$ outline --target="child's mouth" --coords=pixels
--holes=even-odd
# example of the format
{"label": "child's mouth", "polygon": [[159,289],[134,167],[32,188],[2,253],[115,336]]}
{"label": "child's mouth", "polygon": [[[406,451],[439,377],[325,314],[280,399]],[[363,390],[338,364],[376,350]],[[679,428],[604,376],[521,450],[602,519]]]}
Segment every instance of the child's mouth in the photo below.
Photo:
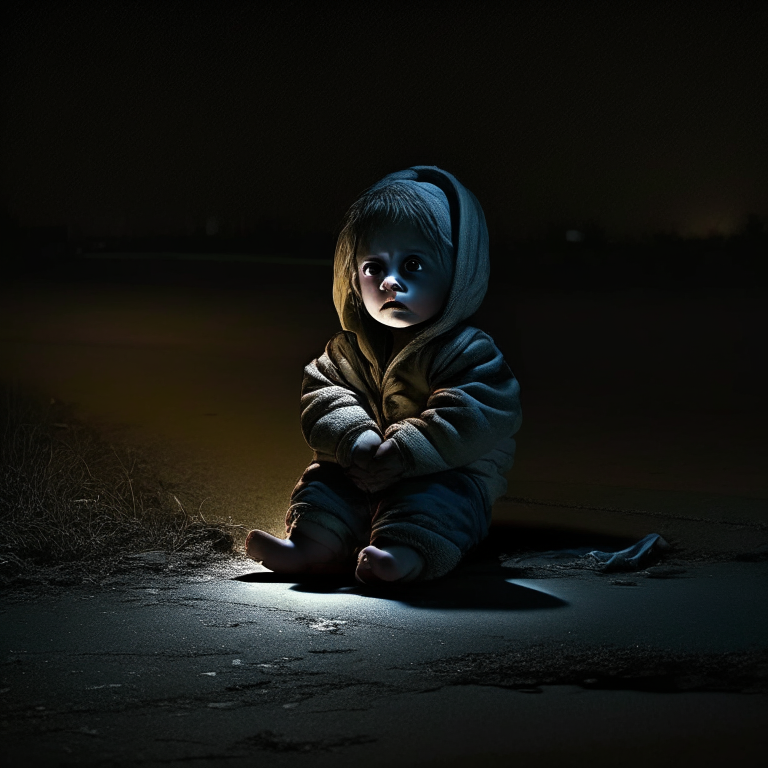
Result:
{"label": "child's mouth", "polygon": [[400,302],[395,300],[389,300],[382,305],[381,310],[388,309],[402,309],[407,310],[406,306]]}

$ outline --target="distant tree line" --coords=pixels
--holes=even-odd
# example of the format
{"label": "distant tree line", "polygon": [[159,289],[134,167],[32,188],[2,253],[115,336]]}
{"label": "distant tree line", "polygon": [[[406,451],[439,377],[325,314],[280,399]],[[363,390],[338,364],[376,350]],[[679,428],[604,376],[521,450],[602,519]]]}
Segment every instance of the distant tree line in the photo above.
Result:
{"label": "distant tree line", "polygon": [[543,237],[507,244],[491,242],[492,270],[504,279],[531,286],[551,285],[605,288],[626,286],[657,287],[669,286],[678,288],[745,284],[765,286],[768,282],[768,217],[750,213],[739,231],[730,235],[714,234],[704,237],[685,237],[672,233],[658,233],[642,238],[608,239],[599,227],[593,226],[580,231],[554,228]]}
{"label": "distant tree line", "polygon": [[[672,233],[657,233],[644,238],[610,240],[598,225],[592,224],[579,230],[553,226],[541,237],[511,242],[491,241],[493,277],[533,287],[552,285],[565,288],[569,286],[605,288],[636,285],[649,287],[670,285],[676,287],[733,284],[766,284],[768,277],[768,217],[752,213],[746,217],[742,227],[735,234],[688,238]],[[107,254],[143,254],[147,255],[208,254],[213,261],[218,254],[248,254],[330,259],[336,238],[333,233],[301,233],[271,221],[260,222],[251,232],[207,234],[204,230],[188,235],[171,235],[107,237],[77,236],[66,226],[21,227],[3,210],[0,214],[0,266],[3,274],[66,267],[88,255]]]}

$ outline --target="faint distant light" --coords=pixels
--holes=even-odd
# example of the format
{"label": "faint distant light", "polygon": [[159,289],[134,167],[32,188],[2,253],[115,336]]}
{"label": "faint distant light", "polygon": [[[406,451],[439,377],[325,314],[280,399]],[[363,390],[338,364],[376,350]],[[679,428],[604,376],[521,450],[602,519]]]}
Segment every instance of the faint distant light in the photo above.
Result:
{"label": "faint distant light", "polygon": [[718,208],[714,207],[689,215],[681,227],[681,234],[685,237],[699,238],[703,237],[726,236],[735,234],[739,229],[741,218],[735,211],[727,208]]}
{"label": "faint distant light", "polygon": [[574,229],[566,230],[565,237],[566,241],[576,243],[584,241],[584,234],[580,231]]}

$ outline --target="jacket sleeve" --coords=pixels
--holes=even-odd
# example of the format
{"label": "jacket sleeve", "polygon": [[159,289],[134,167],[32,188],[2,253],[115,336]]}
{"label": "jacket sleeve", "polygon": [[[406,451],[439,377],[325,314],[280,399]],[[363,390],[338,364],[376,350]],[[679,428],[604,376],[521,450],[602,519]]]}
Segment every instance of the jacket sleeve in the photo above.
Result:
{"label": "jacket sleeve", "polygon": [[421,415],[394,423],[385,432],[385,439],[392,439],[400,450],[406,465],[405,477],[423,475],[468,465],[490,452],[503,440],[510,437],[519,429],[521,418],[518,382],[490,337],[479,330],[469,342],[458,349],[447,349],[435,359],[430,384],[432,392]]}
{"label": "jacket sleeve", "polygon": [[358,437],[369,429],[381,434],[378,426],[371,416],[365,393],[365,384],[343,353],[343,343],[338,343],[335,336],[328,345],[324,354],[305,367],[301,399],[301,425],[304,438],[319,459],[333,461],[344,467],[351,466],[351,449]]}

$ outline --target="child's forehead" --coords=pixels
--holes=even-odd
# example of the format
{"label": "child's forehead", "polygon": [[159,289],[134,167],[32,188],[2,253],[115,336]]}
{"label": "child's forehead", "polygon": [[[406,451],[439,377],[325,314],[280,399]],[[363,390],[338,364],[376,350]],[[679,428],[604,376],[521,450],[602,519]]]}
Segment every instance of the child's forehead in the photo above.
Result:
{"label": "child's forehead", "polygon": [[432,244],[416,223],[408,220],[403,220],[398,222],[383,222],[373,225],[363,236],[360,241],[359,256],[361,251],[399,249],[409,249],[432,250]]}

